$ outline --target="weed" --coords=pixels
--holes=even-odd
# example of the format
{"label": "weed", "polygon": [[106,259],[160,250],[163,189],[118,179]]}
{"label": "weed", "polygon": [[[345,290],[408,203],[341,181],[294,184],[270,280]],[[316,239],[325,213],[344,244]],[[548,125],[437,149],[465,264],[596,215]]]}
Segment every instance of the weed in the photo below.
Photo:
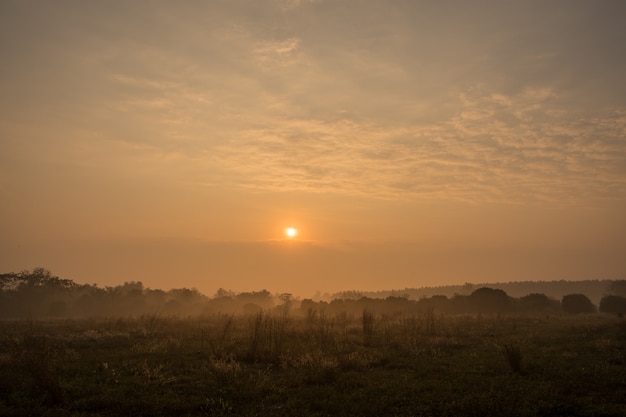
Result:
{"label": "weed", "polygon": [[373,356],[363,351],[356,350],[348,352],[339,356],[339,363],[342,370],[364,370],[370,368],[374,364],[374,360]]}
{"label": "weed", "polygon": [[35,391],[44,395],[46,404],[52,406],[62,406],[66,404],[66,397],[65,392],[61,386],[58,375],[58,365],[66,355],[66,348],[58,342],[50,339],[45,334],[37,333],[31,321],[24,334],[4,337],[3,344],[6,349],[11,360],[30,377]]}
{"label": "weed", "polygon": [[332,381],[336,377],[339,370],[339,362],[335,357],[328,355],[321,351],[305,352],[299,356],[288,360],[287,366],[294,371],[295,378],[301,380],[306,383],[327,383]]}
{"label": "weed", "polygon": [[316,333],[320,349],[324,351],[337,351],[337,341],[335,335],[335,320],[324,315],[320,315],[318,326],[316,330]]}
{"label": "weed", "polygon": [[156,384],[157,385],[162,385],[170,383],[176,381],[176,377],[169,377],[165,375],[165,367],[162,363],[155,366],[152,366],[144,359],[135,370],[136,374],[144,378],[147,382]]}
{"label": "weed", "polygon": [[[211,329],[207,328],[201,329],[200,342],[200,351],[202,352],[204,349],[205,340],[210,349],[210,351],[213,356],[222,357],[227,356],[232,346],[232,336],[234,332],[234,315],[218,315],[216,321],[218,325],[217,335],[213,336],[212,335]],[[221,330],[219,327],[221,324]]]}
{"label": "weed", "polygon": [[284,346],[286,338],[286,332],[289,319],[285,313],[275,316],[261,312],[250,318],[249,324],[248,343],[248,350],[246,355],[246,359],[253,362],[260,361],[268,361],[275,364],[279,363],[284,350]]}
{"label": "weed", "polygon": [[[198,340],[198,320],[167,318],[151,339],[145,334],[146,318],[125,319],[121,328],[110,321],[71,321],[37,322],[37,326],[0,320],[0,381],[0,415],[156,415],[258,415],[275,416],[298,415],[394,415],[399,417],[419,415],[508,415],[515,417],[534,415],[624,415],[623,390],[626,372],[624,322],[612,317],[552,317],[549,322],[519,316],[514,326],[507,316],[494,326],[492,316],[437,315],[434,334],[429,334],[429,313],[425,311],[410,316],[376,315],[370,310],[362,314],[332,314],[324,310],[311,317],[286,316],[278,310],[244,317],[222,315],[202,318],[203,342]],[[515,377],[532,372],[532,377]],[[532,352],[532,368],[527,362]]]}
{"label": "weed", "polygon": [[146,336],[150,339],[163,332],[166,324],[166,320],[158,313],[153,314],[145,314],[140,317],[140,320],[143,324],[143,330]]}
{"label": "weed", "polygon": [[248,346],[247,359],[251,361],[255,361],[259,358],[260,354],[259,354],[263,336],[263,328],[264,314],[260,312],[249,319]]}
{"label": "weed", "polygon": [[374,333],[375,315],[371,312],[365,309],[364,309],[362,313],[362,323],[363,339],[363,343],[365,346],[369,346],[373,344]]}
{"label": "weed", "polygon": [[241,378],[243,371],[243,365],[232,357],[227,358],[213,358],[210,360],[209,369],[212,375],[215,376],[219,383],[226,385]]}
{"label": "weed", "polygon": [[506,342],[501,346],[501,351],[505,358],[509,366],[512,371],[518,374],[523,374],[524,372],[523,368],[521,347],[520,347],[519,343],[513,342]]}
{"label": "weed", "polygon": [[431,307],[426,310],[424,317],[424,322],[425,332],[429,335],[434,335],[436,331],[436,323],[434,309]]}

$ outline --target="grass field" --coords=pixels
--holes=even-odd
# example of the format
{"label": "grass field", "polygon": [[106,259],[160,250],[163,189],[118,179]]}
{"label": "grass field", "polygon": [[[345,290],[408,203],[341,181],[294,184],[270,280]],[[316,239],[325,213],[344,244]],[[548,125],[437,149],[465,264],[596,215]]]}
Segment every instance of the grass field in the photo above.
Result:
{"label": "grass field", "polygon": [[446,316],[427,311],[422,314],[386,317],[367,312],[355,317],[344,314],[330,317],[314,312],[299,316],[286,311],[245,316],[220,315],[200,318],[182,318],[147,315],[135,319],[31,321],[5,321],[0,324],[0,415],[7,416],[204,416],[626,416],[626,320],[600,314],[569,316],[508,316],[486,315]]}

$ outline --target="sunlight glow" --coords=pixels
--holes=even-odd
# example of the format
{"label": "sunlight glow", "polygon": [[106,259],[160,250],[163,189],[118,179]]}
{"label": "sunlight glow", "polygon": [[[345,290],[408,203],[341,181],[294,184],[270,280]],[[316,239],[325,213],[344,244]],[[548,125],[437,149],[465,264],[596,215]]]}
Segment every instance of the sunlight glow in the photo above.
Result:
{"label": "sunlight glow", "polygon": [[290,227],[286,229],[285,230],[285,234],[290,238],[291,238],[295,237],[298,233],[297,229],[293,228],[294,227]]}

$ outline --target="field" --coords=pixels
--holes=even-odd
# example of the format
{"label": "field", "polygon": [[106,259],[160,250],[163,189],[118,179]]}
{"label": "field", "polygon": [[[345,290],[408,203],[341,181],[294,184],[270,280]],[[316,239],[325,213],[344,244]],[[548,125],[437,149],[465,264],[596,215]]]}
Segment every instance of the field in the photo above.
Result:
{"label": "field", "polygon": [[182,318],[151,315],[125,319],[33,321],[4,321],[0,323],[0,416],[228,416],[626,416],[626,320],[602,314],[578,315],[439,315],[430,310],[413,315],[384,316],[365,311],[359,315],[342,314],[331,316],[313,310],[302,314],[279,310],[243,316],[220,315]]}

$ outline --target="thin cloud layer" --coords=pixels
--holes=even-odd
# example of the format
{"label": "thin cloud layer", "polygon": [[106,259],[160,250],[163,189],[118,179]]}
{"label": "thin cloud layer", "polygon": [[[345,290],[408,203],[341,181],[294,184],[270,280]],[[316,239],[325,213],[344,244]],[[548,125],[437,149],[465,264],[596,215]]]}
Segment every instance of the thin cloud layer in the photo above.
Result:
{"label": "thin cloud layer", "polygon": [[[458,95],[458,114],[439,124],[386,127],[346,120],[328,122],[295,120],[283,121],[275,127],[242,132],[236,141],[218,147],[226,166],[235,167],[243,178],[238,184],[258,188],[363,194],[373,197],[406,199],[417,197],[458,199],[479,202],[490,201],[518,203],[539,201],[577,203],[594,199],[622,199],[626,191],[626,181],[623,174],[626,161],[626,148],[624,144],[624,112],[618,110],[588,118],[570,112],[558,101],[558,93],[544,89],[528,89],[516,96],[507,96],[483,91],[479,88]],[[253,152],[239,152],[249,148]],[[254,179],[250,185],[246,179]]]}
{"label": "thin cloud layer", "polygon": [[10,246],[15,239],[66,240],[78,236],[203,238],[210,240],[268,241],[290,221],[316,231],[315,242],[386,239],[457,242],[481,238],[481,244],[498,246],[500,225],[524,235],[524,245],[547,240],[545,229],[557,219],[585,219],[585,224],[563,221],[549,233],[553,247],[594,239],[623,245],[624,220],[616,215],[626,204],[626,32],[623,22],[626,3],[618,0],[505,2],[499,1],[247,0],[174,3],[160,0],[148,2],[3,2],[0,6],[0,189],[6,201],[0,209],[0,243]]}
{"label": "thin cloud layer", "polygon": [[[473,201],[560,201],[572,203],[598,198],[621,199],[625,193],[624,103],[606,94],[603,106],[597,106],[600,93],[623,88],[611,83],[626,64],[613,54],[626,37],[608,10],[622,7],[608,1],[594,7],[582,2],[565,10],[533,2],[486,8],[466,5],[460,10],[420,3],[399,3],[383,7],[377,2],[278,1],[256,2],[240,1],[192,8],[157,2],[149,9],[113,3],[110,8],[83,4],[74,9],[8,4],[6,15],[15,18],[3,43],[8,52],[2,127],[8,137],[38,117],[40,141],[57,141],[56,154],[67,163],[109,164],[108,158],[132,151],[128,164],[160,165],[165,161],[190,173],[181,173],[179,181],[205,183],[216,177],[231,186],[276,191],[305,191],[356,194],[379,198],[440,198]],[[30,74],[17,73],[19,66],[33,63],[46,68],[29,67]],[[589,84],[597,91],[587,97]],[[525,24],[536,19],[532,30]]]}

